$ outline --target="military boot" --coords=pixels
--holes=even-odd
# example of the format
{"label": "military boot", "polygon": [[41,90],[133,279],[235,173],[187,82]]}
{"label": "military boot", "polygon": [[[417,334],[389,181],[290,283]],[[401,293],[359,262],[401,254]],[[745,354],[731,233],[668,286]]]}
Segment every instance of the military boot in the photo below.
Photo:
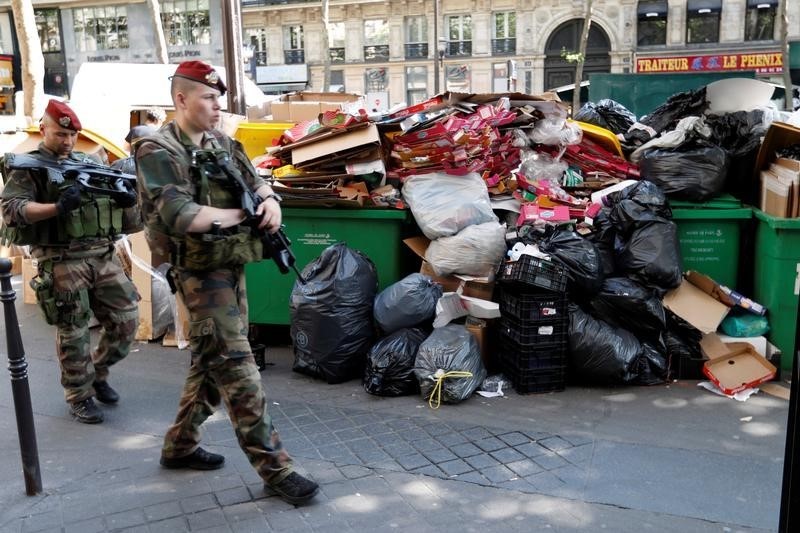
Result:
{"label": "military boot", "polygon": [[317,483],[295,472],[291,472],[288,476],[279,482],[275,483],[266,483],[265,487],[270,489],[277,493],[282,499],[289,503],[296,505],[303,504],[310,500],[318,493],[319,487]]}
{"label": "military boot", "polygon": [[93,385],[95,392],[95,396],[101,403],[110,404],[117,403],[119,400],[119,394],[105,381],[95,381]]}
{"label": "military boot", "polygon": [[172,458],[161,457],[160,464],[164,467],[170,469],[181,469],[185,468],[197,470],[215,470],[223,467],[225,460],[224,456],[209,452],[199,446],[194,452],[184,457]]}
{"label": "military boot", "polygon": [[82,401],[76,402],[70,405],[70,411],[77,421],[88,424],[94,424],[102,422],[104,418],[102,413],[96,405],[91,397]]}

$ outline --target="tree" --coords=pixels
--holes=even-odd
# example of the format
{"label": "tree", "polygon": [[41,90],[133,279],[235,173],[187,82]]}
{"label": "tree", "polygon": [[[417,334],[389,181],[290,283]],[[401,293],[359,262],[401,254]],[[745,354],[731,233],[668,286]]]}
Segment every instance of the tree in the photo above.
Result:
{"label": "tree", "polygon": [[168,64],[169,60],[166,42],[163,30],[159,1],[157,0],[146,0],[147,5],[156,38],[156,56],[161,64]]}
{"label": "tree", "polygon": [[793,87],[791,77],[788,32],[789,19],[788,14],[788,0],[781,0],[779,7],[779,19],[781,22],[781,37],[783,74],[783,78],[785,95],[784,99],[785,101],[784,109],[787,111],[793,111]]}
{"label": "tree", "polygon": [[22,71],[22,87],[24,95],[24,115],[34,120],[41,116],[44,112],[44,75],[45,71],[44,60],[36,24],[33,6],[30,0],[12,0],[11,2],[14,19],[19,42]]}
{"label": "tree", "polygon": [[583,70],[589,32],[591,24],[591,17],[593,0],[587,0],[583,27],[579,43],[578,59],[576,63],[575,80],[575,84],[573,92],[572,115],[574,116],[580,108],[580,103],[581,83],[583,75]]}
{"label": "tree", "polygon": [[322,30],[322,37],[323,63],[324,67],[323,72],[323,85],[322,92],[330,92],[331,64],[331,60],[329,34],[329,26],[330,22],[329,15],[329,0],[322,0],[322,21],[323,25]]}

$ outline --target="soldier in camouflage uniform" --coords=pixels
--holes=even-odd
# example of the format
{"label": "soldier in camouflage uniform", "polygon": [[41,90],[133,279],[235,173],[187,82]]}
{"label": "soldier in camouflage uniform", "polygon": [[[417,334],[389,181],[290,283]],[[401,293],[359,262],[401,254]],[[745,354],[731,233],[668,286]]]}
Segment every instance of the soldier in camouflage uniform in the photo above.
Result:
{"label": "soldier in camouflage uniform", "polygon": [[[113,199],[84,192],[72,176],[65,173],[63,183],[54,183],[44,169],[5,171],[6,184],[0,196],[3,224],[0,240],[31,246],[31,255],[38,260],[38,274],[31,283],[47,324],[57,325],[57,354],[61,370],[61,381],[71,413],[79,421],[85,423],[102,423],[103,415],[93,400],[93,396],[103,403],[116,403],[120,397],[108,383],[109,367],[127,356],[137,328],[138,318],[138,292],[123,270],[115,252],[114,239],[118,234],[141,230],[141,221],[134,190],[124,198]],[[43,142],[29,155],[48,163],[64,160],[97,163],[84,154],[73,151],[80,125],[78,118],[66,104],[51,99],[40,125]],[[88,327],[91,311],[103,327],[97,347],[92,352]]]}
{"label": "soldier in camouflage uniform", "polygon": [[170,258],[172,279],[189,313],[189,337],[192,360],[180,400],[175,422],[166,432],[160,463],[167,468],[217,469],[224,465],[224,457],[199,447],[201,425],[223,398],[241,448],[266,485],[290,503],[299,504],[310,500],[318,491],[317,484],[292,470],[292,463],[268,414],[260,376],[247,338],[248,322],[244,269],[245,262],[262,260],[261,241],[243,224],[245,217],[240,198],[230,187],[229,179],[213,161],[224,160],[230,171],[239,173],[263,200],[256,211],[261,231],[278,231],[281,220],[280,199],[256,173],[239,143],[215,129],[220,117],[219,97],[227,90],[216,72],[208,64],[198,61],[187,61],[178,66],[172,80],[171,94],[176,110],[175,120],[163,126],[155,136],[147,137],[138,144],[135,154],[140,198],[147,239],[153,254]]}

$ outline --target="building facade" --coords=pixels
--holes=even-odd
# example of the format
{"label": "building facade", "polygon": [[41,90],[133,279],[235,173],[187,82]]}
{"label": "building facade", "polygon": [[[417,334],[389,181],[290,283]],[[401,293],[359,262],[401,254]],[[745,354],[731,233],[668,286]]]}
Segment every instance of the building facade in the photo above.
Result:
{"label": "building facade", "polygon": [[[330,61],[330,88],[369,95],[382,105],[419,102],[441,90],[484,92],[516,90],[533,94],[574,82],[574,65],[565,57],[577,50],[586,2],[575,0],[329,0],[329,30],[326,37],[321,0],[242,0],[242,21],[248,74],[267,92],[323,89],[326,53]],[[782,22],[777,18],[778,0],[594,0],[584,72],[646,73],[661,72],[687,73],[727,70],[757,70],[763,77],[780,78],[780,34]],[[82,62],[155,62],[154,31],[147,5],[143,0],[63,0],[58,3],[33,0],[46,66],[46,92],[65,95]],[[223,65],[221,0],[158,0],[171,61],[197,58]],[[18,56],[11,9],[0,7],[0,54]],[[800,41],[800,1],[788,0],[789,41]],[[795,58],[800,73],[800,43]]]}

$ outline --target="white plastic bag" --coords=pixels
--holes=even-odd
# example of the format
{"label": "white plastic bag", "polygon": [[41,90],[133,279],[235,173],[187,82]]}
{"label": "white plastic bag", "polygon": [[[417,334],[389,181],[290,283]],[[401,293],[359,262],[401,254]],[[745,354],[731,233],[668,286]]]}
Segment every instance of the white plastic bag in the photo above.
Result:
{"label": "white plastic bag", "polygon": [[425,254],[425,258],[438,276],[445,276],[455,273],[477,276],[490,276],[496,271],[506,252],[505,235],[505,228],[496,221],[467,227],[456,235],[449,237],[442,237],[431,242]]}
{"label": "white plastic bag", "polygon": [[442,237],[454,235],[468,226],[498,221],[492,210],[486,185],[478,173],[472,173],[462,176],[456,176],[443,173],[431,173],[410,177],[403,185],[403,197],[411,210],[417,223],[425,236],[432,240]]}

